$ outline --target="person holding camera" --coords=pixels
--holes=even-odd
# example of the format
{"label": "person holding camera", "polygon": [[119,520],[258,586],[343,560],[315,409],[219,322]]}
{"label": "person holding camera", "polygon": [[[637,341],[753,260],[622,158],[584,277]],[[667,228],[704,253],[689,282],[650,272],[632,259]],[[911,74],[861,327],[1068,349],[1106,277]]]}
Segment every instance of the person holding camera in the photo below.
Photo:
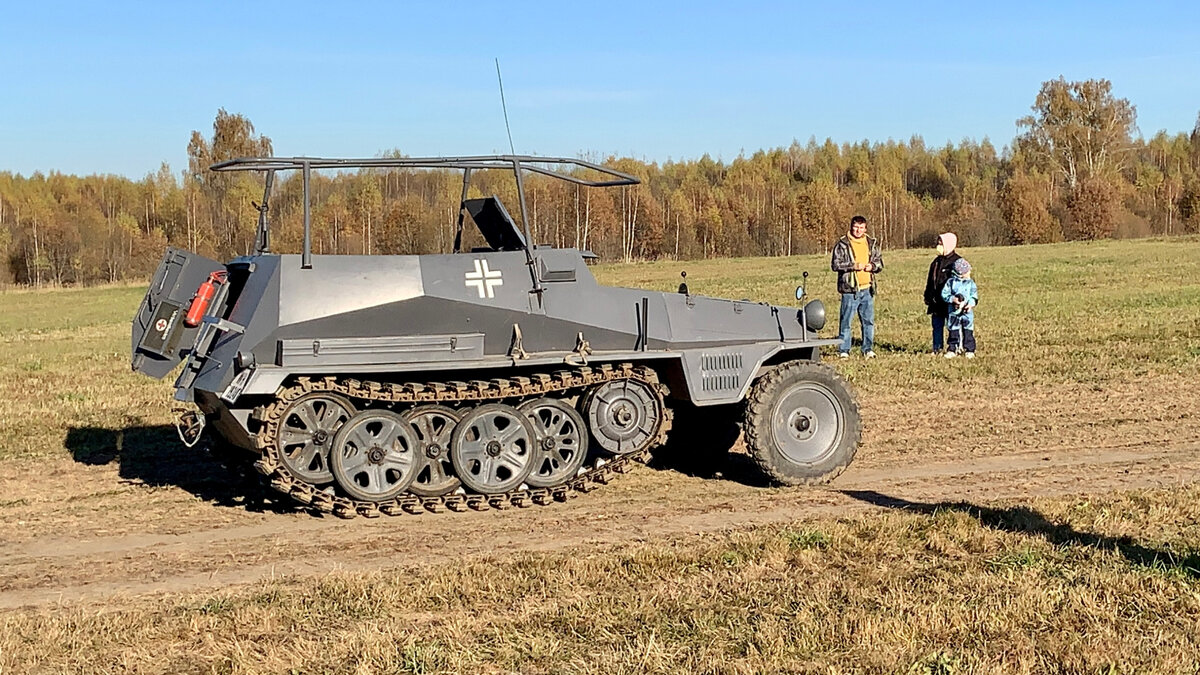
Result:
{"label": "person holding camera", "polygon": [[854,315],[858,314],[862,335],[861,351],[865,358],[875,358],[873,347],[875,329],[874,320],[874,298],[876,291],[875,275],[883,270],[883,261],[878,239],[866,235],[867,223],[865,216],[857,215],[851,219],[849,230],[832,248],[831,269],[838,273],[837,289],[841,296],[839,319],[839,358],[848,358],[852,342],[852,329],[851,322]]}

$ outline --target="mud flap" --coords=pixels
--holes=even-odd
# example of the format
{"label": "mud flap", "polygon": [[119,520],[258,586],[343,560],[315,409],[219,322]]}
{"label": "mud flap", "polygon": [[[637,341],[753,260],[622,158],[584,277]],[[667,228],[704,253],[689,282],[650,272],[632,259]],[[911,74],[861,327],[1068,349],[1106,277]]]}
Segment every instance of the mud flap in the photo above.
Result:
{"label": "mud flap", "polygon": [[206,280],[211,272],[226,269],[224,264],[184,250],[169,247],[132,322],[131,363],[133,370],[160,379],[173,370],[191,351],[200,328],[185,326],[183,320],[191,300],[201,283]]}

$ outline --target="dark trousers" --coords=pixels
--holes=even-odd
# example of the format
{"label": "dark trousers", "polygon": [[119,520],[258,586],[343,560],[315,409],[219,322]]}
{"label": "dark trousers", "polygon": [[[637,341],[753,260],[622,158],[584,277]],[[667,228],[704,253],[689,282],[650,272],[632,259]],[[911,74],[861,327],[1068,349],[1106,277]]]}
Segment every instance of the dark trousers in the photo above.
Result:
{"label": "dark trousers", "polygon": [[942,351],[946,333],[945,326],[947,316],[943,313],[935,312],[931,314],[933,351],[938,352]]}
{"label": "dark trousers", "polygon": [[976,342],[973,329],[962,327],[949,329],[947,345],[949,351],[959,351],[960,345],[963,352],[976,352]]}

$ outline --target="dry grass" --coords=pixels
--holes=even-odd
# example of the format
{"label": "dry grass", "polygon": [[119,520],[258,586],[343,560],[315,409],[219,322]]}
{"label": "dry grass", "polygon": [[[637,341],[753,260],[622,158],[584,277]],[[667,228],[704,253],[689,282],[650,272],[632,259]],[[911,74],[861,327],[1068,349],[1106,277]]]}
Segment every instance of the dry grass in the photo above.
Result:
{"label": "dry grass", "polygon": [[930,672],[934,673],[1193,672],[1200,666],[1200,556],[1200,488],[1136,493],[1088,500],[1042,500],[1023,507],[908,504],[894,512],[737,531],[713,538],[676,540],[582,552],[535,554],[468,560],[456,565],[274,580],[219,594],[161,598],[112,609],[67,609],[0,616],[0,672],[275,672],[402,673],[467,672]]}
{"label": "dry grass", "polygon": [[166,424],[171,382],[156,382],[131,372],[129,365],[130,320],[145,291],[144,287],[106,287],[95,289],[69,289],[38,292],[20,291],[0,293],[0,459],[31,458],[60,456],[68,449],[67,436],[71,429],[95,428],[120,428],[141,423]]}

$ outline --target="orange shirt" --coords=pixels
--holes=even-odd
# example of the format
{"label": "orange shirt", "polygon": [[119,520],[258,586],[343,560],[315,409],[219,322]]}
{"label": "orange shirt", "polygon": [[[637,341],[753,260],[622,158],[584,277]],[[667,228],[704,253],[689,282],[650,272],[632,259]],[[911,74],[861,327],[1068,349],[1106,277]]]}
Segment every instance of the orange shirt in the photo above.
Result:
{"label": "orange shirt", "polygon": [[[866,264],[870,262],[870,253],[868,239],[866,236],[859,238],[848,236],[853,260],[857,263]],[[855,271],[856,279],[856,285],[858,289],[870,288],[872,273],[867,271]]]}

